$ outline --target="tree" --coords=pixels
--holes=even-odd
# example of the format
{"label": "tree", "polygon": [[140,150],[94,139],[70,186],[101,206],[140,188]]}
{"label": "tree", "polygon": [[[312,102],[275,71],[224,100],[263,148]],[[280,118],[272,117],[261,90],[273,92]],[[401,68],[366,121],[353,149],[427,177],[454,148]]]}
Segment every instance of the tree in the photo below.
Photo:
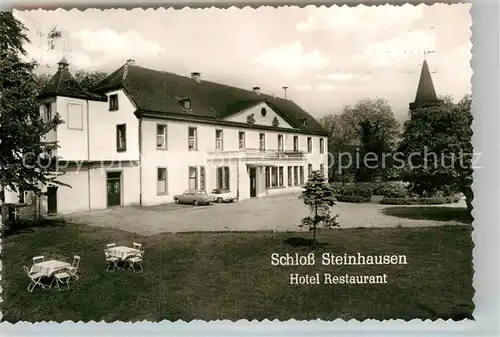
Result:
{"label": "tree", "polygon": [[[75,78],[84,89],[88,90],[97,84],[109,75],[105,72],[97,71],[86,71],[79,69],[74,75]],[[52,75],[45,73],[37,74],[36,75],[37,86],[39,89],[40,92],[50,80]]]}
{"label": "tree", "polygon": [[[341,154],[344,153],[357,137],[357,133],[355,128],[351,121],[347,119],[345,114],[338,115],[330,114],[320,118],[319,122],[328,133],[328,150],[331,155],[328,160],[343,160],[344,162],[337,164],[343,167],[345,161]],[[329,167],[334,167],[334,170],[329,170],[331,174],[331,180],[335,179],[336,170],[333,162],[329,162]]]}
{"label": "tree", "polygon": [[334,192],[327,182],[321,171],[313,171],[305,185],[300,197],[307,206],[309,206],[312,216],[309,216],[302,219],[300,227],[308,226],[311,231],[313,231],[313,248],[316,248],[316,229],[321,226],[329,228],[339,226],[337,219],[339,215],[331,216],[331,209],[335,204],[335,197]]}
{"label": "tree", "polygon": [[[29,42],[26,32],[26,27],[16,19],[11,11],[0,12],[0,184],[2,188],[8,186],[12,191],[19,192],[23,190],[32,191],[38,194],[42,193],[41,186],[49,183],[64,185],[57,180],[58,173],[47,164],[47,154],[58,147],[56,143],[43,141],[43,137],[50,131],[54,129],[62,122],[57,114],[49,120],[41,120],[37,96],[39,91],[34,71],[38,64],[33,61],[24,61],[22,57],[27,55],[23,45]],[[47,36],[49,44],[61,35],[53,30]]]}
{"label": "tree", "polygon": [[84,89],[88,90],[93,87],[109,75],[107,73],[99,71],[86,71],[79,69],[74,75],[75,78]]}
{"label": "tree", "polygon": [[[362,99],[355,104],[345,106],[341,115],[328,115],[321,118],[320,122],[325,129],[329,132],[329,147],[334,154],[340,154],[348,150],[351,145],[359,144],[362,150],[361,158],[369,153],[376,159],[376,163],[372,163],[368,166],[373,166],[377,168],[370,168],[365,165],[364,160],[360,163],[350,162],[355,164],[357,177],[361,180],[372,180],[375,173],[379,172],[387,167],[382,166],[383,153],[393,151],[396,145],[400,132],[400,124],[395,118],[391,108],[386,99],[382,98],[374,98],[372,99]],[[352,150],[348,153],[352,158]]]}
{"label": "tree", "polygon": [[421,196],[433,196],[439,193],[448,194],[460,192],[465,195],[469,213],[472,209],[473,192],[471,187],[473,170],[472,165],[473,148],[471,143],[472,133],[471,125],[472,121],[471,105],[472,99],[471,95],[466,95],[457,104],[450,100],[445,100],[439,105],[421,108],[412,111],[410,120],[405,123],[405,128],[399,150],[405,154],[406,162],[409,166],[404,179],[410,183],[410,189]]}

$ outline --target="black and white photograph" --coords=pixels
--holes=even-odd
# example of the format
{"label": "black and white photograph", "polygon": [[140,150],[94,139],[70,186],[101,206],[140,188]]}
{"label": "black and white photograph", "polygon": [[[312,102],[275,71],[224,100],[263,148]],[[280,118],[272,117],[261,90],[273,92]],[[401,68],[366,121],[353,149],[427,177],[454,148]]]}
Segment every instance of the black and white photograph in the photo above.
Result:
{"label": "black and white photograph", "polygon": [[473,320],[473,173],[481,164],[481,155],[472,146],[471,4],[406,5],[401,6],[287,7],[175,9],[1,10],[0,14],[0,198],[2,239],[1,313],[5,322],[134,322],[240,320],[413,320]]}

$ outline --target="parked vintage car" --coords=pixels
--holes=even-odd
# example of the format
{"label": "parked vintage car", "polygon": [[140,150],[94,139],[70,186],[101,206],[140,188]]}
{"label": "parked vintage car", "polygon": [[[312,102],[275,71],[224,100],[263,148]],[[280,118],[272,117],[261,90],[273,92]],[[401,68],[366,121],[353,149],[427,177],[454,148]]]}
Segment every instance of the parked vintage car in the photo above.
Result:
{"label": "parked vintage car", "polygon": [[233,202],[238,199],[237,198],[236,196],[229,191],[221,189],[213,189],[211,192],[212,201],[222,203],[229,203]]}
{"label": "parked vintage car", "polygon": [[173,199],[177,203],[183,204],[206,205],[210,204],[211,198],[206,192],[207,191],[193,190],[186,190],[185,192],[179,195],[174,195]]}

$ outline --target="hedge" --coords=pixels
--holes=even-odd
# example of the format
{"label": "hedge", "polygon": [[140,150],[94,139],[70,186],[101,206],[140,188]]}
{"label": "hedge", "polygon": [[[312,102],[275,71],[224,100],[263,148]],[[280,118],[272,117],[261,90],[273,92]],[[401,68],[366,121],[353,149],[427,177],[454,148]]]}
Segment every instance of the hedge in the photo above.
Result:
{"label": "hedge", "polygon": [[360,196],[344,195],[337,195],[336,197],[337,201],[343,202],[358,203],[362,203],[370,201],[372,199],[369,197]]}
{"label": "hedge", "polygon": [[348,196],[360,196],[368,198],[371,198],[372,194],[372,190],[370,186],[363,184],[345,184],[340,186],[336,185],[332,186],[332,190],[333,189],[335,194],[339,195]]}
{"label": "hedge", "polygon": [[409,197],[409,192],[406,187],[399,185],[395,185],[387,184],[383,186],[382,186],[379,191],[380,195],[381,195],[387,198],[405,198]]}
{"label": "hedge", "polygon": [[460,200],[460,196],[456,196],[446,197],[441,197],[419,198],[385,198],[380,201],[381,204],[396,205],[431,205],[446,204],[455,203]]}

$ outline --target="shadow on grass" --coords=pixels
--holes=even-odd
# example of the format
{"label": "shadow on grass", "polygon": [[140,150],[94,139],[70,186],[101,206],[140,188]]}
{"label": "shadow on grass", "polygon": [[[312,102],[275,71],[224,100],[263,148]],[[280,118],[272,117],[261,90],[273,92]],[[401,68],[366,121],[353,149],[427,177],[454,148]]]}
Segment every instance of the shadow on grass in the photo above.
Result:
{"label": "shadow on grass", "polygon": [[390,207],[382,209],[382,213],[386,215],[409,219],[420,220],[449,221],[456,221],[468,224],[472,224],[473,218],[468,214],[467,208],[461,207],[449,207],[429,206],[427,207],[424,206],[420,207]]}
{"label": "shadow on grass", "polygon": [[[293,247],[312,247],[314,243],[314,240],[312,239],[300,237],[292,237],[285,240],[284,241],[285,243],[290,245]],[[328,245],[325,243],[321,243],[316,241],[316,247],[320,247]]]}
{"label": "shadow on grass", "polygon": [[25,219],[17,221],[13,223],[7,224],[3,232],[3,236],[6,237],[28,232],[33,232],[35,227],[36,228],[63,227],[67,224],[65,220],[59,219],[42,218],[44,219]]}

